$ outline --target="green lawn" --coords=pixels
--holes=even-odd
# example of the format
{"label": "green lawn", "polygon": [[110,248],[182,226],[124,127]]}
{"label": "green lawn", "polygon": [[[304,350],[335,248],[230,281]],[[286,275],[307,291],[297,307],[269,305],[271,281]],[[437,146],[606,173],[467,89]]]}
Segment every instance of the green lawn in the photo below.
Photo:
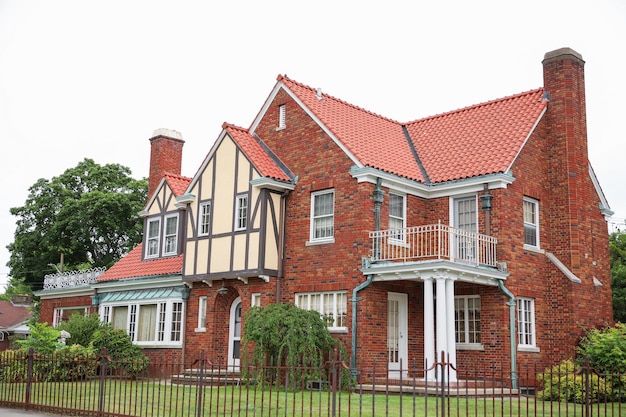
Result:
{"label": "green lawn", "polygon": [[[190,416],[331,416],[334,402],[337,416],[431,416],[442,415],[442,401],[440,397],[411,395],[359,393],[338,392],[335,397],[329,392],[304,390],[295,392],[254,386],[199,388],[192,386],[181,386],[152,380],[132,381],[108,380],[105,392],[100,392],[100,383],[96,381],[67,383],[63,382],[33,383],[30,395],[32,406],[55,410],[83,410],[96,411],[100,402],[105,412],[118,415],[155,417]],[[518,397],[483,399],[470,399],[462,397],[452,397],[445,403],[445,416],[588,416],[584,406],[564,403],[539,401],[532,397]],[[0,405],[21,403],[25,401],[26,385],[0,383]],[[594,416],[626,415],[626,404],[594,404],[589,412]]]}

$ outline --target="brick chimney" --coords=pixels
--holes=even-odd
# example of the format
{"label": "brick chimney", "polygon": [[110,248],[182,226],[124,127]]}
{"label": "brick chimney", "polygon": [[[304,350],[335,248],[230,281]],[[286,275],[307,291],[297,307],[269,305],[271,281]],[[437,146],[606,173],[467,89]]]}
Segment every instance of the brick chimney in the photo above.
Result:
{"label": "brick chimney", "polygon": [[158,186],[161,180],[166,172],[178,175],[181,175],[182,159],[182,151],[184,143],[181,133],[174,130],[166,129],[157,129],[150,140],[151,146],[148,199],[150,199]]}
{"label": "brick chimney", "polygon": [[549,95],[548,110],[546,114],[548,134],[547,149],[549,153],[552,197],[557,208],[549,220],[558,224],[559,233],[553,236],[554,250],[559,258],[565,261],[574,273],[580,272],[581,258],[585,252],[585,230],[588,219],[586,212],[594,199],[591,194],[593,188],[590,183],[587,141],[586,108],[584,70],[585,63],[580,54],[569,48],[562,48],[545,54],[543,62],[544,89]]}

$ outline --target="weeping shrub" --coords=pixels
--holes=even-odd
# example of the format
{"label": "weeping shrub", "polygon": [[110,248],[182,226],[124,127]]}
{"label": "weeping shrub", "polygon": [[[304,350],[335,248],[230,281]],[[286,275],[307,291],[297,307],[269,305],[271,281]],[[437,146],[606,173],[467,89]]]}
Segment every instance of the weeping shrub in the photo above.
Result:
{"label": "weeping shrub", "polygon": [[[343,352],[344,348],[328,331],[326,321],[320,317],[318,312],[301,309],[290,303],[283,303],[251,308],[246,314],[242,340],[242,355],[243,371],[247,373],[247,366],[255,366],[258,374],[251,376],[259,383],[267,383],[277,385],[288,383],[290,387],[296,388],[304,386],[309,381],[327,381],[328,377],[325,364],[336,348]],[[279,372],[278,367],[290,370],[286,372]]]}

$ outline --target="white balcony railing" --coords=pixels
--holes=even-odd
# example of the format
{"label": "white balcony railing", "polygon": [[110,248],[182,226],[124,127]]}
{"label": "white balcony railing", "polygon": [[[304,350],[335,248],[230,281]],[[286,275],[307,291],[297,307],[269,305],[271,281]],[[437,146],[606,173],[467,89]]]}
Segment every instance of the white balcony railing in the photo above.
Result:
{"label": "white balcony railing", "polygon": [[493,237],[454,228],[443,224],[439,224],[416,226],[402,229],[374,231],[369,233],[372,243],[371,261],[415,262],[433,260],[447,260],[477,265],[497,267],[496,253],[497,239]]}
{"label": "white balcony railing", "polygon": [[83,271],[71,271],[60,273],[45,275],[43,288],[44,290],[51,289],[67,288],[72,287],[88,285],[94,283],[96,279],[106,271],[106,267],[98,267]]}

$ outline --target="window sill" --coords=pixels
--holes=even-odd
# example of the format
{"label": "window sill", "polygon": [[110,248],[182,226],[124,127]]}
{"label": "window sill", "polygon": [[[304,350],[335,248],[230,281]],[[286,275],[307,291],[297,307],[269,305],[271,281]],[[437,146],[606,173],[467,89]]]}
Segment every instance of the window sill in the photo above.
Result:
{"label": "window sill", "polygon": [[543,254],[546,252],[538,247],[525,244],[524,243],[523,249],[528,251],[537,253],[542,254]]}
{"label": "window sill", "polygon": [[328,328],[329,333],[334,334],[347,334],[348,332],[347,328],[343,327],[339,328]]}
{"label": "window sill", "polygon": [[326,239],[322,239],[310,241],[308,241],[304,244],[307,246],[311,246],[327,244],[331,244],[335,242],[334,236],[333,238]]}
{"label": "window sill", "polygon": [[195,327],[194,332],[198,333],[203,332],[203,333],[206,332],[206,327],[202,327],[204,328],[196,328]]}
{"label": "window sill", "polygon": [[285,126],[278,126],[277,128],[276,126],[276,131],[280,131],[285,129],[287,127]]}
{"label": "window sill", "polygon": [[480,351],[484,351],[484,347],[482,344],[478,343],[457,343],[456,346],[457,350],[463,350]]}
{"label": "window sill", "polygon": [[138,346],[143,349],[182,349],[182,344],[178,343],[179,344],[170,344],[166,343],[160,344],[146,344],[134,343]]}
{"label": "window sill", "polygon": [[525,352],[536,353],[540,352],[540,348],[535,346],[522,346],[518,345],[518,351],[521,352]]}

